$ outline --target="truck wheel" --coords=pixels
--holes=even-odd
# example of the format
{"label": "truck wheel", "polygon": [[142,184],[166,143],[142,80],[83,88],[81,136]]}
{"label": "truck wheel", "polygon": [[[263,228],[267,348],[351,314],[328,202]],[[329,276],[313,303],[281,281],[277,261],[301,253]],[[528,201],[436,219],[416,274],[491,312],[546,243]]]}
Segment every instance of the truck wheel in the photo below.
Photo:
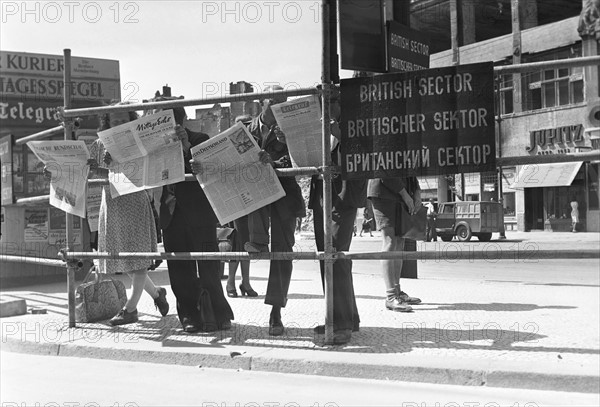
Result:
{"label": "truck wheel", "polygon": [[448,242],[452,241],[453,237],[453,235],[439,235],[439,237],[440,237],[442,241],[447,242]]}
{"label": "truck wheel", "polygon": [[464,242],[468,241],[471,239],[472,235],[471,229],[463,225],[460,225],[456,230],[456,235],[459,241]]}
{"label": "truck wheel", "polygon": [[488,242],[490,241],[492,237],[492,233],[479,233],[477,236],[478,240],[482,242]]}

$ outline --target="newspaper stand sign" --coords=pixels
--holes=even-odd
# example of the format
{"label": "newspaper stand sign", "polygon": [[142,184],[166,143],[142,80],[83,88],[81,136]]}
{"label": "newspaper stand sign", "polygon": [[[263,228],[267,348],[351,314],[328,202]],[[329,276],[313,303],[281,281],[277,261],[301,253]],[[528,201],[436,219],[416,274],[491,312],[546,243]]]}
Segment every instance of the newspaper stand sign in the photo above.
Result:
{"label": "newspaper stand sign", "polygon": [[414,175],[422,176],[491,171],[496,168],[493,72],[493,64],[490,62],[391,74],[362,78],[346,79],[341,81],[342,175],[344,179],[378,178]]}

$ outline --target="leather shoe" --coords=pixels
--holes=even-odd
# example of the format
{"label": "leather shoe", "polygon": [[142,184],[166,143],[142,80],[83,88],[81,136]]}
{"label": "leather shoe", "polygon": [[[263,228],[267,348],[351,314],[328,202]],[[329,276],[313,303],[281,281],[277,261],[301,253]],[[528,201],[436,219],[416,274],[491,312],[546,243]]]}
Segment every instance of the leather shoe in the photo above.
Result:
{"label": "leather shoe", "polygon": [[279,336],[283,335],[284,331],[284,327],[283,325],[280,317],[276,317],[272,316],[270,317],[269,326],[269,335],[274,336]]}
{"label": "leather shoe", "polygon": [[115,326],[123,325],[138,322],[138,314],[137,309],[133,310],[132,312],[128,312],[124,307],[119,313],[109,320],[110,325]]}
{"label": "leather shoe", "polygon": [[200,330],[199,329],[199,328],[195,323],[188,319],[184,319],[182,322],[182,328],[183,332],[188,333],[194,333]]}
{"label": "leather shoe", "polygon": [[158,295],[156,299],[154,299],[154,303],[156,308],[157,308],[162,316],[166,316],[168,313],[169,309],[169,305],[166,299],[167,292],[165,288],[163,287],[158,287],[157,290]]}
{"label": "leather shoe", "polygon": [[390,310],[397,312],[412,312],[412,307],[398,298],[395,298],[391,300],[386,300],[385,303],[387,309]]}
{"label": "leather shoe", "polygon": [[333,342],[335,345],[339,345],[348,343],[351,339],[352,330],[348,329],[344,329],[342,330],[338,330],[334,332]]}

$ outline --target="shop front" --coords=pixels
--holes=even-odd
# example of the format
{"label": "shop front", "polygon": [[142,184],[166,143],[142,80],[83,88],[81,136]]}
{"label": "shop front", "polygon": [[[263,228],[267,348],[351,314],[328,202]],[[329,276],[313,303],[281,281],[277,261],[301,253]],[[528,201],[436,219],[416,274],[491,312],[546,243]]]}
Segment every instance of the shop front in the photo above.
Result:
{"label": "shop front", "polygon": [[517,178],[513,187],[523,190],[525,209],[525,231],[542,230],[556,232],[572,232],[572,221],[571,214],[574,206],[576,206],[579,214],[579,221],[576,227],[576,231],[598,231],[597,219],[599,206],[598,183],[598,163],[575,162],[573,163],[562,163],[531,165],[521,166]]}

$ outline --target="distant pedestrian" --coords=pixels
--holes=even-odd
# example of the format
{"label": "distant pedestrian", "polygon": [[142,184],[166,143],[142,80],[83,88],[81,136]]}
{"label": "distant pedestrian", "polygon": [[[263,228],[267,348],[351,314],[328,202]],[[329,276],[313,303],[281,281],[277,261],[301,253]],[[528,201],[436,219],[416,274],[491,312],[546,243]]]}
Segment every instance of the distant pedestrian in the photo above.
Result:
{"label": "distant pedestrian", "polygon": [[579,222],[579,218],[578,203],[575,196],[572,196],[572,198],[570,204],[572,211],[571,209],[572,228],[572,232],[575,233],[577,232],[577,225]]}
{"label": "distant pedestrian", "polygon": [[373,237],[372,233],[373,225],[373,218],[371,214],[369,212],[368,208],[365,208],[363,212],[363,217],[362,228],[359,235],[361,238],[364,231],[365,232],[369,233],[370,237]]}
{"label": "distant pedestrian", "polygon": [[426,235],[426,241],[432,241],[437,242],[437,234],[435,226],[435,222],[437,217],[437,213],[434,202],[433,198],[430,198],[429,202],[424,204],[427,208],[427,212]]}

